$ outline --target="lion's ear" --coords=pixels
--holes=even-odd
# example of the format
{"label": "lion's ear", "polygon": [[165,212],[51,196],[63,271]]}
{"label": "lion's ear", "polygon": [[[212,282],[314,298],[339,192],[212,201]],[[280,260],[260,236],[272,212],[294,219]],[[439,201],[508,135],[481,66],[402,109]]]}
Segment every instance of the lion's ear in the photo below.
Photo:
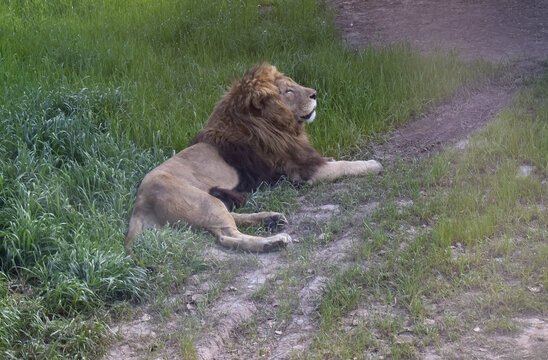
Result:
{"label": "lion's ear", "polygon": [[250,105],[258,110],[262,110],[266,105],[269,99],[270,99],[274,96],[278,95],[279,96],[278,92],[277,87],[273,86],[265,86],[260,88],[253,91],[250,96]]}
{"label": "lion's ear", "polygon": [[257,96],[253,96],[251,99],[251,106],[256,109],[259,110],[263,109],[265,99],[262,97]]}

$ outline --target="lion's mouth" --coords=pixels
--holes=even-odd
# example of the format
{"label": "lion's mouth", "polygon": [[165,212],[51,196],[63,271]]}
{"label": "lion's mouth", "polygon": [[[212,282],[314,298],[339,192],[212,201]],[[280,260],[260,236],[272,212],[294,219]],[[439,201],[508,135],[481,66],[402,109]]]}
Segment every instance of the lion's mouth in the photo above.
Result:
{"label": "lion's mouth", "polygon": [[304,116],[301,116],[301,118],[308,122],[308,121],[312,121],[311,120],[315,114],[315,107],[310,113]]}

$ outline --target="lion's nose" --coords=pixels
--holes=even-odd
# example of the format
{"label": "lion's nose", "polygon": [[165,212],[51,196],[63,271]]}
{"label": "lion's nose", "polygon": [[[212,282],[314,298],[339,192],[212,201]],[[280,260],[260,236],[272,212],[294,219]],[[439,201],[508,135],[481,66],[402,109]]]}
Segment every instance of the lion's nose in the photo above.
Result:
{"label": "lion's nose", "polygon": [[316,98],[316,92],[314,91],[310,96],[310,98],[315,100]]}

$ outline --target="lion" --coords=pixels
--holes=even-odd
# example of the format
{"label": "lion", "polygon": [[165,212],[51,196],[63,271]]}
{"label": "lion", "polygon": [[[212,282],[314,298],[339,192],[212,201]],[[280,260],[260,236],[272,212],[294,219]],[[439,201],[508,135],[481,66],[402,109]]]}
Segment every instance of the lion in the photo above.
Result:
{"label": "lion", "polygon": [[305,131],[305,125],[312,122],[316,115],[317,95],[315,90],[301,86],[269,64],[264,63],[255,66],[234,82],[216,105],[205,126],[195,137],[190,147],[184,149],[148,173],[142,181],[138,190],[125,241],[126,252],[133,254],[132,244],[136,236],[148,227],[160,227],[166,224],[175,225],[181,222],[206,229],[216,236],[221,246],[255,252],[261,252],[285,246],[292,240],[286,232],[264,237],[248,235],[239,232],[237,225],[263,224],[272,229],[282,228],[287,222],[283,214],[275,212],[264,212],[245,214],[230,212],[245,203],[248,194],[264,182],[273,183],[283,176],[295,183],[313,184],[323,180],[331,180],[350,175],[355,176],[379,172],[382,167],[377,161],[330,161],[320,155],[310,144]]}

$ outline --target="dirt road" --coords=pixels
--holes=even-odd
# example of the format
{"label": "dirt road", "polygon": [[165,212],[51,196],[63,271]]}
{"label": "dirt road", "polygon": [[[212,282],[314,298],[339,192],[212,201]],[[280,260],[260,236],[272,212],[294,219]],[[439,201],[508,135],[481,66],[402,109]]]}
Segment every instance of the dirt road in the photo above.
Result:
{"label": "dirt road", "polygon": [[360,47],[406,41],[412,45],[426,52],[437,46],[447,49],[456,49],[466,59],[482,58],[491,61],[513,61],[517,59],[529,59],[537,61],[545,61],[548,56],[548,1],[544,0],[409,0],[386,0],[382,1],[364,0],[331,0],[337,12],[337,24],[343,36],[352,47]]}
{"label": "dirt road", "polygon": [[469,60],[482,59],[495,63],[508,64],[507,76],[496,82],[460,95],[394,132],[387,143],[376,148],[376,157],[383,159],[420,156],[440,149],[443,145],[456,143],[483,126],[506,105],[525,79],[544,70],[548,56],[548,1],[490,0],[469,1],[465,0],[389,0],[385,1],[333,0],[333,4],[337,12],[336,23],[341,34],[350,46],[360,48],[368,46],[384,46],[392,43],[407,42],[426,53],[435,48],[457,51],[462,58]]}

